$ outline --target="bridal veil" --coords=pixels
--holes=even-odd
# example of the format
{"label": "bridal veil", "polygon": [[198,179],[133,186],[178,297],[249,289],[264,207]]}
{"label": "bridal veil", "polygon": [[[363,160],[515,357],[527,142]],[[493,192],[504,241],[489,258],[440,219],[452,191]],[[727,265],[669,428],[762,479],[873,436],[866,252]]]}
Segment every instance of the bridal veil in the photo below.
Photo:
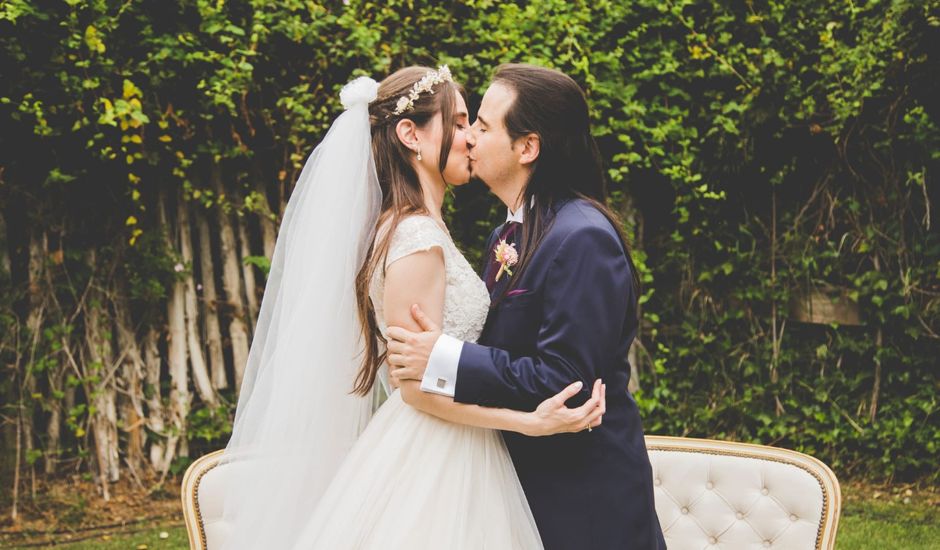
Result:
{"label": "bridal veil", "polygon": [[235,530],[226,539],[226,549],[290,548],[349,449],[371,416],[373,397],[351,394],[361,359],[362,344],[354,282],[372,241],[382,198],[373,160],[368,105],[377,95],[378,83],[363,76],[347,84],[340,93],[345,109],[307,160],[285,210],[238,401],[232,436],[223,454],[222,464],[231,470],[231,485],[225,489],[224,518]]}

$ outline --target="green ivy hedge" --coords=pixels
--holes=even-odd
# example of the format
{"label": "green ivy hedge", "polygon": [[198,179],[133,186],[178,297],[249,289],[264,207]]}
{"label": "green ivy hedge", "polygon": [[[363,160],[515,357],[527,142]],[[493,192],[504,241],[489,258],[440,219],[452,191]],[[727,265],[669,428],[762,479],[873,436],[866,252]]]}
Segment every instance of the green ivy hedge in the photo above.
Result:
{"label": "green ivy hedge", "polygon": [[[339,109],[337,89],[358,73],[382,76],[403,65],[448,63],[477,103],[493,66],[505,61],[523,61],[558,67],[588,90],[595,130],[609,170],[613,204],[624,216],[644,283],[638,397],[649,433],[740,439],[795,448],[816,455],[842,473],[864,477],[937,480],[940,254],[935,177],[940,149],[936,44],[940,34],[940,2],[933,0],[826,2],[807,0],[729,2],[678,0],[497,2],[493,0],[350,2],[227,0],[113,2],[104,0],[2,1],[0,7],[0,196],[4,206],[43,226],[64,226],[83,247],[108,247],[119,241],[112,254],[137,254],[132,270],[141,301],[159,303],[169,264],[150,252],[147,237],[159,230],[148,207],[158,190],[182,187],[192,200],[223,200],[206,191],[207,166],[221,163],[238,183],[255,176],[273,182],[291,181]],[[479,260],[486,231],[501,213],[481,188],[459,190],[448,208],[455,232],[470,257]],[[801,296],[826,291],[859,313],[859,324],[800,322]],[[7,310],[23,296],[4,292]],[[17,353],[8,341],[4,356]]]}

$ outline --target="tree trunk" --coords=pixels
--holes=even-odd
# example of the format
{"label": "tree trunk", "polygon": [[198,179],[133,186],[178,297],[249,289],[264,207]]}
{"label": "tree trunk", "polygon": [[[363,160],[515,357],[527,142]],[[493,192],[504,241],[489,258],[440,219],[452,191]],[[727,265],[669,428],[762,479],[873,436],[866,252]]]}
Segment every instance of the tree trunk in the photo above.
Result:
{"label": "tree trunk", "polygon": [[[71,337],[66,334],[60,334],[61,349],[57,351],[50,345],[49,354],[55,353],[58,357],[55,368],[48,370],[45,377],[48,385],[49,395],[47,403],[49,415],[46,427],[46,434],[44,458],[44,474],[51,475],[55,473],[59,459],[61,439],[61,429],[64,411],[72,409],[64,407],[63,400],[67,394],[64,382],[66,373],[72,365],[67,357],[67,346],[71,345]],[[54,279],[55,273],[54,269],[44,269],[45,291],[48,301],[54,307],[56,319],[61,319],[65,316],[60,303],[56,298],[53,290],[56,286]],[[53,263],[60,264],[64,262],[64,253],[62,247],[62,235],[60,232],[58,249],[55,254],[50,254],[48,238],[44,241],[44,255],[47,260],[52,259]],[[74,388],[69,388],[72,392],[74,397]]]}
{"label": "tree trunk", "polygon": [[136,332],[130,313],[126,293],[123,289],[115,293],[113,304],[118,345],[125,355],[120,369],[121,375],[118,381],[124,390],[120,409],[123,428],[127,435],[127,448],[126,459],[134,471],[139,471],[143,458],[143,450],[145,435],[142,426],[145,417],[143,404],[144,396],[143,384],[145,365],[138,343]]}
{"label": "tree trunk", "polygon": [[4,216],[2,210],[0,210],[0,281],[8,279],[11,275],[11,262],[9,254],[9,248],[7,228]]}
{"label": "tree trunk", "polygon": [[48,475],[55,474],[60,450],[63,401],[58,395],[64,396],[64,377],[66,368],[65,364],[60,363],[55,371],[49,376],[50,390],[50,412],[46,432],[46,446],[44,460],[44,473]]}
{"label": "tree trunk", "polygon": [[[167,316],[169,333],[167,357],[170,377],[169,411],[168,415],[174,435],[182,436],[185,431],[186,421],[190,407],[190,397],[188,392],[186,327],[185,314],[185,283],[177,277],[172,284],[167,302]],[[166,194],[161,192],[159,210],[161,226],[166,229],[167,246],[171,249],[175,249],[172,239],[177,233],[169,223],[167,212],[169,212]],[[167,448],[167,454],[173,453],[174,449]],[[178,439],[170,438],[175,443]],[[163,467],[169,467],[166,462]]]}
{"label": "tree trunk", "polygon": [[[89,363],[81,366],[85,370],[83,378],[95,380],[88,385],[88,396],[94,411],[91,417],[92,432],[94,436],[99,477],[103,496],[106,501],[110,500],[110,483],[119,479],[120,470],[117,425],[116,392],[114,372],[115,368],[107,312],[105,308],[106,300],[105,294],[94,281],[83,306],[86,350]],[[87,266],[96,266],[96,255],[93,248],[86,253]]]}
{"label": "tree trunk", "polygon": [[249,234],[247,226],[247,220],[245,215],[240,215],[236,217],[238,226],[240,253],[240,262],[245,289],[245,293],[247,300],[247,310],[249,317],[249,329],[253,332],[256,325],[259,308],[259,302],[255,274],[255,266],[244,262],[251,254]]}
{"label": "tree trunk", "polygon": [[[191,366],[196,389],[203,402],[212,405],[216,403],[216,396],[211,381],[202,348],[198,320],[198,305],[194,277],[191,270],[184,281],[184,298],[186,341]],[[192,239],[188,206],[182,197],[177,197],[177,223],[179,230],[179,249],[184,265],[193,267]]]}
{"label": "tree trunk", "polygon": [[64,392],[64,396],[63,400],[62,411],[66,412],[74,410],[76,400],[77,388],[74,386],[66,385]]}
{"label": "tree trunk", "polygon": [[[874,379],[869,410],[869,419],[871,423],[875,422],[877,413],[880,394],[882,373],[882,362],[879,354],[883,346],[883,331],[880,325],[876,331],[875,351],[873,358],[875,365]],[[880,264],[880,260],[877,254],[872,254],[873,265],[876,272],[881,272]]]}
{"label": "tree trunk", "polygon": [[18,519],[18,511],[20,476],[20,465],[22,453],[22,414],[18,414],[16,417],[15,455],[14,464],[13,485],[12,492],[11,517],[12,521],[16,523]]}
{"label": "tree trunk", "polygon": [[214,267],[208,219],[208,212],[202,208],[198,208],[196,214],[199,241],[202,293],[204,305],[205,330],[208,350],[208,356],[213,388],[222,389],[229,387],[226,376],[221,332],[218,311],[218,297],[216,287]]}
{"label": "tree trunk", "polygon": [[258,195],[260,203],[258,211],[259,224],[261,231],[263,249],[265,257],[269,260],[272,259],[276,242],[277,230],[277,219],[271,207],[264,172],[257,159],[252,164],[251,177],[254,184],[254,191]]}
{"label": "tree trunk", "polygon": [[[18,410],[13,423],[6,422],[0,423],[0,467],[0,477],[4,477],[7,472],[5,468],[8,458],[8,454],[12,449],[13,467],[13,481],[11,509],[11,518],[15,523],[18,519],[18,499],[20,460],[21,422],[22,412]],[[12,273],[6,219],[0,209],[0,284],[12,284]],[[18,357],[13,366],[12,376],[14,383],[10,386],[0,387],[0,401],[11,403],[16,401],[23,402],[18,398],[20,377],[23,373],[22,363]],[[1,334],[0,339],[0,347],[4,346],[7,338],[15,339],[13,334]],[[16,349],[17,356],[21,350]]]}
{"label": "tree trunk", "polygon": [[224,200],[225,194],[222,182],[221,168],[217,165],[212,165],[211,181],[220,205],[218,218],[221,249],[221,255],[223,263],[223,286],[229,311],[229,330],[232,347],[236,391],[239,391],[247,363],[249,344],[248,336],[245,324],[245,309],[241,295],[241,283],[236,240],[230,217],[225,211]]}
{"label": "tree trunk", "polygon": [[[38,358],[38,354],[43,352],[39,349],[45,315],[45,294],[48,290],[42,285],[47,246],[46,235],[32,228],[30,232],[28,267],[28,310],[26,325],[30,345],[25,364],[21,369],[22,383],[19,404],[21,408],[21,444],[23,455],[28,457],[34,449],[34,438],[35,428],[34,424],[32,396],[38,394],[36,378],[31,370]],[[30,463],[29,470],[31,479],[35,480],[35,467]]]}
{"label": "tree trunk", "polygon": [[166,413],[161,393],[160,377],[161,361],[158,344],[160,333],[155,326],[151,326],[143,340],[143,344],[145,387],[144,393],[147,407],[146,422],[150,431],[157,435],[160,439],[154,438],[150,443],[150,463],[154,471],[161,472],[168,468],[168,463],[164,465],[164,458],[168,451],[168,447],[165,443],[166,429]]}

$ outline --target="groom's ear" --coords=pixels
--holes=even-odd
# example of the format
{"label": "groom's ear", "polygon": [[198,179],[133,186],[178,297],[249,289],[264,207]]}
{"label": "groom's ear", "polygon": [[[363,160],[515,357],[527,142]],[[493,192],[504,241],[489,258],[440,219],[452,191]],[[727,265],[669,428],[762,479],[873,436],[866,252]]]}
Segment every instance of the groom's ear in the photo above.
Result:
{"label": "groom's ear", "polygon": [[526,165],[532,164],[538,159],[540,152],[540,139],[538,135],[534,133],[531,133],[518,139],[518,143],[522,146],[519,159],[521,164]]}

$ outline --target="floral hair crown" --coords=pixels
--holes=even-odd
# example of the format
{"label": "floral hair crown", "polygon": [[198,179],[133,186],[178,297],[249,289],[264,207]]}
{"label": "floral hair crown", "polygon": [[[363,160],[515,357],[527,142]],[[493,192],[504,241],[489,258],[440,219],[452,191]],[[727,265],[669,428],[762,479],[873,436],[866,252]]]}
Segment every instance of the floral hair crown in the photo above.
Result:
{"label": "floral hair crown", "polygon": [[421,94],[426,92],[434,94],[433,86],[445,82],[453,82],[451,73],[447,65],[442,65],[435,71],[430,71],[411,87],[409,94],[400,97],[393,112],[394,115],[399,115],[414,108],[414,102],[419,98]]}

